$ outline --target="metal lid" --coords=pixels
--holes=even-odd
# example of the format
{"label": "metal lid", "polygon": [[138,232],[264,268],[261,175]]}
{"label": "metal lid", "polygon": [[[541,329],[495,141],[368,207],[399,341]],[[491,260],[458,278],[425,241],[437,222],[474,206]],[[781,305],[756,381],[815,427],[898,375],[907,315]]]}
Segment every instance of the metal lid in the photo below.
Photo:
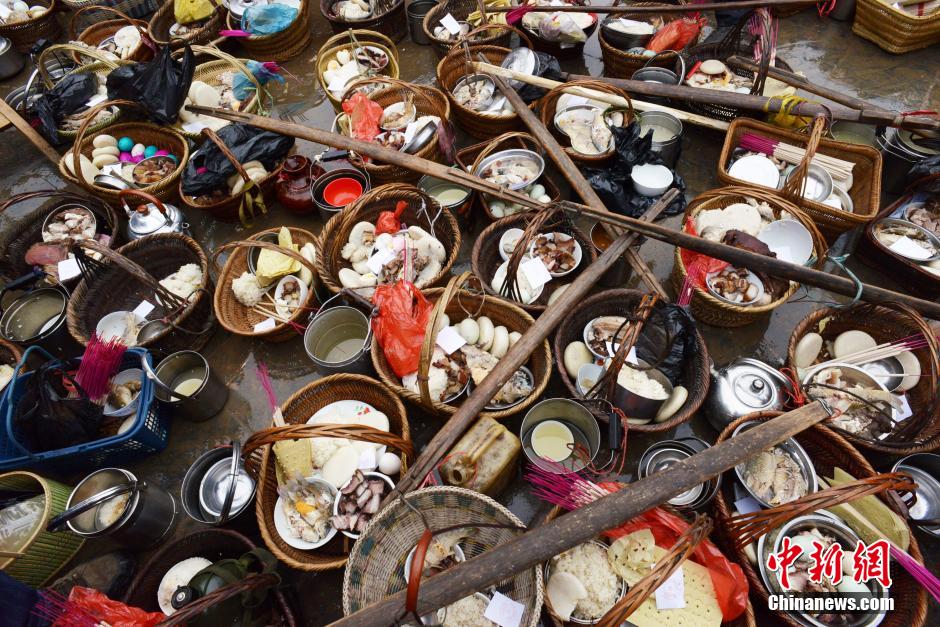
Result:
{"label": "metal lid", "polygon": [[[169,216],[165,216],[154,204],[150,203],[144,206],[147,212],[141,212],[139,208],[131,213],[129,220],[130,229],[135,233],[142,235],[147,235],[152,234],[165,227],[172,225],[172,221]],[[169,213],[169,206],[167,210]]]}
{"label": "metal lid", "polygon": [[780,385],[789,387],[789,381],[779,372],[767,364],[758,360],[749,358],[744,358],[735,361],[727,367],[727,372],[732,384],[732,389],[736,398],[746,405],[756,410],[768,408],[778,403]]}
{"label": "metal lid", "polygon": [[[503,68],[530,75],[538,74],[539,66],[538,58],[534,51],[525,47],[521,47],[515,49],[506,56],[501,63],[501,67]],[[527,83],[513,79],[507,79],[508,84],[514,89],[519,89]]]}

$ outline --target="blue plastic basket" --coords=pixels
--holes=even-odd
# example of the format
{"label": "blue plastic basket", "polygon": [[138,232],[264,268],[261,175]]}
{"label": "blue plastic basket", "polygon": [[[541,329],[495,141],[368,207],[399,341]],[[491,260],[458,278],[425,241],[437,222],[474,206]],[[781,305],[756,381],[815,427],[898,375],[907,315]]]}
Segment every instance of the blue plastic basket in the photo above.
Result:
{"label": "blue plastic basket", "polygon": [[[14,410],[25,389],[25,384],[34,373],[20,373],[31,354],[36,353],[52,360],[53,356],[39,346],[27,348],[11,379],[0,402],[0,416],[5,422],[5,427],[0,434],[0,471],[24,468],[32,468],[66,473],[108,466],[117,466],[138,460],[141,456],[158,452],[166,447],[169,434],[169,412],[156,400],[154,384],[146,375],[142,374],[140,395],[134,425],[124,433],[66,448],[38,453],[31,453],[17,440],[13,425]],[[152,364],[150,353],[142,349],[129,349],[124,356],[121,369],[139,367],[142,360]]]}

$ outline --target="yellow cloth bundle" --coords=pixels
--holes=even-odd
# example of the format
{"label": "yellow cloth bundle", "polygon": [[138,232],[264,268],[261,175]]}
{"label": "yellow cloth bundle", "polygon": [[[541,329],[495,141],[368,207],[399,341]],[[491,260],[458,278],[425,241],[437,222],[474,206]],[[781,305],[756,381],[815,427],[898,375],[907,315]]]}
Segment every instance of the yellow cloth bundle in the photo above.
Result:
{"label": "yellow cloth bundle", "polygon": [[[302,268],[300,262],[279,252],[266,249],[261,249],[256,267],[256,276],[259,283],[262,287],[269,285],[280,277],[297,272]],[[281,227],[278,236],[278,246],[298,253],[299,247],[293,243],[288,227]]]}

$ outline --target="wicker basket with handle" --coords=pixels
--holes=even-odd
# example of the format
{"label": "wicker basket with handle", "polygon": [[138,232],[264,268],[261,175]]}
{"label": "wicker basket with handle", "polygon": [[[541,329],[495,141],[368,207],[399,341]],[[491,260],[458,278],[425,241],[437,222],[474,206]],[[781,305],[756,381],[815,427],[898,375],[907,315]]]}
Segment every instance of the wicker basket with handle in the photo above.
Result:
{"label": "wicker basket with handle", "polygon": [[331,9],[338,0],[320,0],[320,13],[325,17],[334,33],[339,35],[343,34],[351,28],[355,28],[377,32],[389,38],[396,43],[404,38],[408,31],[405,4],[405,0],[392,0],[381,3],[376,3],[377,13],[364,20],[347,21],[335,15]]}
{"label": "wicker basket with handle", "polygon": [[[532,42],[528,35],[510,25],[499,22],[489,23],[492,18],[486,13],[485,4],[482,0],[446,0],[437,4],[424,17],[422,27],[434,50],[440,57],[446,56],[459,41],[468,41],[472,46],[485,45],[510,48],[514,34],[519,36],[520,43],[532,49]],[[480,12],[482,16],[481,24],[456,40],[440,38],[434,35],[434,31],[442,18],[449,14],[459,21],[467,21],[467,17],[473,12]]]}
{"label": "wicker basket with handle", "polygon": [[[641,54],[634,54],[620,49],[606,39],[603,26],[598,33],[598,39],[601,50],[604,67],[604,75],[612,77],[630,79],[636,71],[650,63],[658,67],[677,68],[680,54],[674,51],[659,55],[653,60]],[[640,21],[650,21],[654,18],[662,19],[666,23],[680,18],[682,14],[678,13],[667,13],[656,15],[646,13],[636,14],[624,13],[617,16],[624,19]],[[654,2],[629,2],[630,6],[646,7],[669,6]],[[618,0],[615,5],[627,4]],[[695,45],[697,38],[688,44]]]}
{"label": "wicker basket with handle", "polygon": [[61,31],[56,15],[62,8],[58,0],[37,0],[34,4],[31,0],[31,6],[47,6],[48,10],[39,15],[20,22],[0,24],[0,36],[9,39],[13,47],[19,52],[26,53],[37,40],[44,39],[51,41],[57,39]]}
{"label": "wicker basket with handle", "polygon": [[[131,61],[146,62],[153,58],[156,46],[150,40],[146,32],[147,22],[133,19],[115,7],[90,5],[77,10],[72,16],[69,25],[70,41],[79,41],[95,48],[107,39],[114,36],[118,31],[127,26],[134,26],[140,34],[140,41],[124,59]],[[98,11],[116,15],[118,19],[96,20],[78,33],[79,18],[83,14],[93,13],[95,17],[99,17]],[[76,53],[72,56],[78,63],[82,63],[82,56]]]}
{"label": "wicker basket with handle", "polygon": [[[289,546],[278,534],[273,521],[274,510],[278,497],[276,464],[271,445],[279,441],[316,437],[338,437],[380,443],[402,456],[402,474],[407,470],[407,461],[414,453],[410,438],[408,422],[404,407],[400,399],[381,383],[364,375],[344,374],[331,375],[310,383],[293,394],[281,407],[286,426],[273,427],[257,432],[246,440],[243,450],[247,471],[257,478],[256,517],[265,545],[280,560],[292,568],[308,572],[316,572],[341,568],[345,565],[350,548],[348,539],[339,534],[325,545],[313,551],[303,551]],[[389,417],[390,433],[359,425],[305,424],[314,413],[333,402],[353,400],[368,404]]]}
{"label": "wicker basket with handle", "polygon": [[[247,37],[239,37],[238,42],[248,53],[252,58],[263,61],[285,62],[298,56],[308,47],[312,40],[312,29],[309,23],[310,13],[309,8],[310,0],[300,0],[299,13],[287,28],[279,32],[266,35],[254,35]],[[236,30],[241,28],[241,23],[229,12],[226,17],[228,29]]]}
{"label": "wicker basket with handle", "polygon": [[[444,283],[457,259],[461,243],[461,233],[455,217],[446,209],[440,208],[430,196],[412,185],[404,184],[387,184],[371,190],[359,198],[329,220],[320,235],[322,249],[315,260],[320,280],[333,293],[339,293],[343,287],[338,277],[340,269],[352,265],[340,254],[356,224],[363,221],[374,224],[382,211],[394,211],[399,200],[408,204],[399,219],[408,226],[419,226],[436,237],[444,246],[447,256],[438,273],[420,287],[432,287]],[[435,218],[439,209],[441,214]]]}
{"label": "wicker basket with handle", "polygon": [[[811,234],[813,242],[814,266],[820,267],[825,260],[826,243],[815,223],[802,211],[793,204],[772,193],[740,187],[727,187],[705,192],[691,201],[686,208],[685,221],[692,220],[701,211],[724,208],[732,204],[746,202],[750,199],[769,205],[778,220],[785,213],[802,224]],[[765,320],[775,309],[788,301],[799,288],[799,284],[790,281],[788,289],[775,300],[767,304],[741,305],[726,302],[713,295],[704,286],[692,284],[691,310],[697,320],[716,326],[725,327],[739,327]],[[689,277],[687,268],[692,263],[689,251],[676,247],[674,255],[675,259],[671,279],[678,292],[682,291]]]}
{"label": "wicker basket with handle", "polygon": [[938,391],[940,376],[940,343],[930,325],[919,313],[900,303],[883,303],[878,305],[862,304],[840,309],[820,309],[811,313],[796,326],[789,339],[787,350],[787,364],[795,370],[795,355],[797,344],[809,332],[819,333],[825,341],[831,341],[847,330],[860,330],[872,336],[878,344],[892,342],[918,335],[926,340],[926,346],[912,352],[920,364],[921,376],[917,384],[905,393],[913,414],[896,425],[886,437],[877,439],[866,438],[840,431],[845,438],[858,448],[871,452],[898,456],[933,451],[940,447],[940,421]]}
{"label": "wicker basket with handle", "polygon": [[[316,266],[300,254],[262,240],[266,236],[277,235],[280,229],[274,228],[256,234],[247,240],[228,243],[215,249],[210,256],[217,272],[217,284],[213,299],[214,312],[221,326],[228,331],[236,335],[259,338],[271,342],[282,342],[297,336],[301,322],[309,316],[316,304]],[[233,294],[231,282],[248,270],[248,259],[253,249],[271,250],[287,256],[307,267],[313,275],[306,299],[297,309],[283,320],[277,320],[273,328],[258,332],[254,327],[271,316],[244,305]],[[310,232],[296,227],[289,227],[293,243],[300,247],[308,243],[318,246],[317,237]],[[232,251],[222,268],[218,264],[218,256],[225,251]],[[275,307],[272,303],[263,300],[261,304],[270,311]]]}
{"label": "wicker basket with handle", "polygon": [[[902,54],[935,45],[940,42],[940,13],[934,8],[932,12],[924,15],[916,15],[879,0],[857,0],[852,32],[861,37],[873,42],[884,50],[894,54]],[[915,4],[910,9],[919,6]]]}
{"label": "wicker basket with handle", "polygon": [[[521,309],[505,301],[461,288],[470,279],[470,272],[459,276],[453,277],[445,288],[426,290],[424,294],[434,307],[424,334],[424,340],[418,366],[418,393],[404,387],[400,379],[392,369],[385,357],[382,347],[375,341],[372,346],[372,360],[379,377],[401,397],[440,416],[449,416],[456,411],[458,405],[451,405],[431,397],[428,387],[427,374],[430,368],[436,336],[432,329],[439,328],[445,314],[453,325],[468,317],[487,316],[495,326],[505,326],[509,332],[524,333],[534,322],[530,315]],[[527,365],[534,377],[533,388],[529,395],[519,403],[504,409],[484,410],[479,414],[498,420],[520,413],[531,405],[544,393],[550,379],[552,367],[550,349],[547,341],[543,341],[532,354]]]}
{"label": "wicker basket with handle", "polygon": [[[831,476],[833,469],[838,467],[860,480],[871,479],[877,475],[869,462],[847,441],[836,432],[819,423],[793,436],[795,440],[807,452],[819,477]],[[768,592],[756,565],[750,561],[740,540],[744,539],[739,532],[746,521],[732,516],[733,498],[730,492],[719,491],[715,500],[715,510],[720,544],[741,566],[748,579],[752,594],[759,604],[767,606]],[[891,595],[895,600],[895,611],[887,613],[881,625],[885,627],[921,627],[925,624],[927,612],[927,593],[905,570],[894,568]],[[795,516],[835,505],[857,495],[857,488],[850,486],[849,492],[825,490],[829,494],[819,498],[819,492],[770,510],[761,510],[760,514],[765,522],[757,528],[749,524],[750,530],[765,533]],[[739,425],[754,420],[763,422],[778,416],[781,412],[758,412],[740,418],[725,428],[715,443],[728,440]],[[896,494],[880,491],[877,496],[901,516],[907,515],[905,507]],[[785,612],[776,615],[779,623],[792,627],[797,627],[802,624]],[[917,560],[923,561],[916,538],[911,533],[911,543],[907,552]],[[876,480],[872,487],[877,491],[889,485]],[[810,500],[811,509],[800,511],[803,500]],[[767,512],[776,512],[777,516],[768,517]]]}
{"label": "wicker basket with handle", "polygon": [[215,11],[206,20],[186,34],[179,36],[170,35],[170,29],[175,23],[174,4],[176,0],[166,0],[164,4],[153,14],[148,25],[148,32],[151,40],[160,46],[169,46],[174,50],[182,48],[186,45],[203,45],[212,43],[219,38],[219,32],[225,23],[225,16],[227,12],[223,4],[215,0],[209,0],[215,7]]}
{"label": "wicker basket with handle", "polygon": [[[354,29],[333,36],[320,47],[316,57],[316,69],[319,85],[330,101],[336,112],[342,112],[342,102],[345,94],[337,94],[329,89],[329,83],[324,76],[330,61],[335,60],[338,52],[345,50],[351,53],[361,46],[375,48],[387,55],[388,61],[387,65],[378,72],[377,76],[383,76],[395,79],[399,78],[399,65],[398,60],[399,54],[394,42],[384,34],[375,31],[359,29]],[[369,76],[363,74],[364,78]]]}

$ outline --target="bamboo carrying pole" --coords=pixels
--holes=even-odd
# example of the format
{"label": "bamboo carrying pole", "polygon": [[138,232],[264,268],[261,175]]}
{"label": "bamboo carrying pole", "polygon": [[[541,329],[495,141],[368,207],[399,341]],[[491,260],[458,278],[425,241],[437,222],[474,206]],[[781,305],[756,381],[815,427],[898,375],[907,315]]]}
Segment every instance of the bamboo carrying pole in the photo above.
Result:
{"label": "bamboo carrying pole", "polygon": [[0,116],[5,119],[29,140],[42,154],[54,164],[58,164],[60,158],[59,154],[47,140],[43,137],[17,112],[4,101],[0,98]]}
{"label": "bamboo carrying pole", "polygon": [[[619,490],[537,528],[522,534],[508,542],[423,581],[417,611],[422,615],[449,604],[535,566],[572,547],[587,541],[605,530],[614,528],[685,491],[733,467],[763,450],[770,448],[827,418],[828,414],[817,401],[781,415],[683,460],[660,472],[629,484]],[[333,627],[356,627],[387,626],[403,615],[405,595],[404,590],[333,623]]]}
{"label": "bamboo carrying pole", "polygon": [[[742,0],[738,2],[723,2],[681,5],[669,5],[652,7],[624,5],[616,6],[551,6],[547,5],[533,6],[532,10],[544,12],[578,12],[609,13],[613,14],[620,13],[642,14],[647,13],[657,14],[746,9],[747,8],[808,6],[816,3],[816,0]],[[487,7],[486,12],[491,13],[509,13],[522,7],[516,6],[507,7]]]}
{"label": "bamboo carrying pole", "polygon": [[[908,305],[928,317],[940,320],[940,304],[864,283],[857,284],[852,280],[716,242],[709,241],[661,225],[597,210],[575,203],[563,200],[559,204],[566,209],[624,228],[644,236],[707,255],[742,267],[821,288],[838,294],[853,297],[859,292],[859,299],[868,302],[898,302]],[[384,162],[403,167],[507,200],[537,210],[545,207],[525,195],[513,192],[463,171],[405,153],[318,129],[239,112],[193,105],[189,107],[191,111],[255,126],[267,130],[358,153]]]}

